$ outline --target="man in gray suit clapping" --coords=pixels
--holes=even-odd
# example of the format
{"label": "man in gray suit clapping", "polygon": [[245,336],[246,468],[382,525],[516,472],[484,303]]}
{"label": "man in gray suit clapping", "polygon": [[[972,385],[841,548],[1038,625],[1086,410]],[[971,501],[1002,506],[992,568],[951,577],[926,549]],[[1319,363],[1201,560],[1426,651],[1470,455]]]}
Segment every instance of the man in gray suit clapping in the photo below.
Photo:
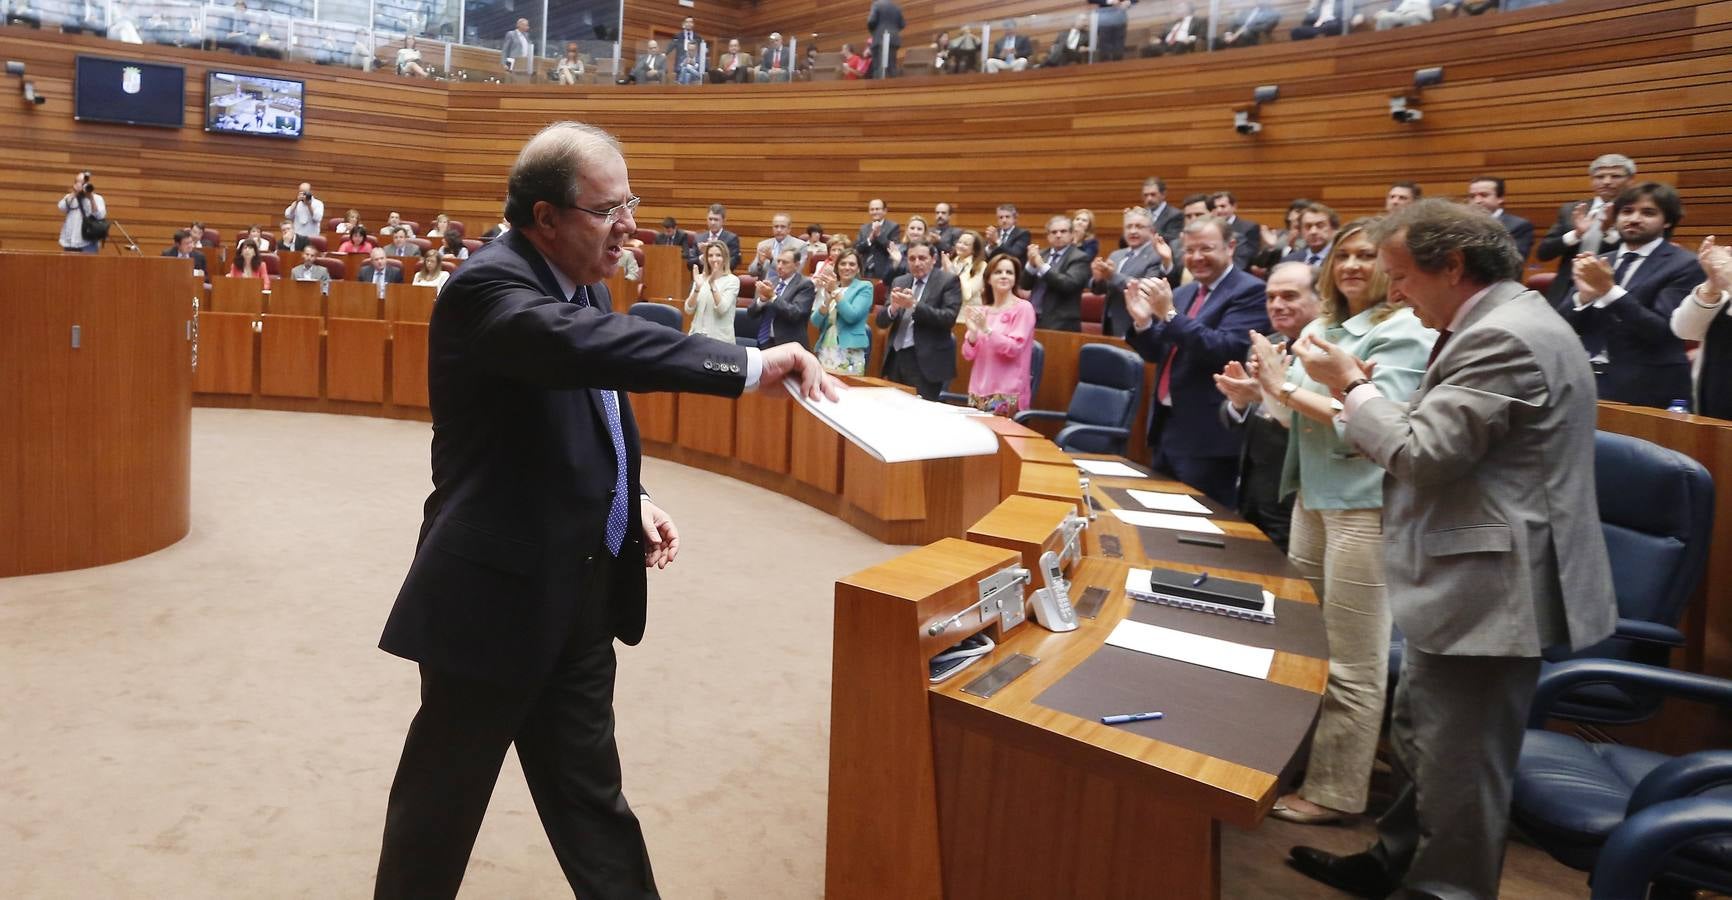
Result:
{"label": "man in gray suit clapping", "polygon": [[1382,896],[1401,886],[1415,896],[1491,898],[1498,894],[1513,777],[1544,648],[1583,648],[1611,635],[1617,614],[1608,559],[1598,515],[1594,476],[1595,386],[1593,372],[1570,327],[1539,296],[1516,281],[1523,262],[1503,225],[1473,209],[1443,200],[1424,200],[1389,216],[1376,233],[1392,300],[1404,301],[1441,334],[1419,388],[1406,405],[1382,397],[1357,358],[1324,341],[1304,336],[1294,349],[1310,375],[1337,393],[1350,442],[1386,470],[1383,521],[1389,601],[1407,644],[1392,713],[1390,740],[1407,783],[1379,824],[1379,842],[1366,852],[1343,857],[1310,847],[1294,847],[1291,862],[1304,874],[1360,896]]}

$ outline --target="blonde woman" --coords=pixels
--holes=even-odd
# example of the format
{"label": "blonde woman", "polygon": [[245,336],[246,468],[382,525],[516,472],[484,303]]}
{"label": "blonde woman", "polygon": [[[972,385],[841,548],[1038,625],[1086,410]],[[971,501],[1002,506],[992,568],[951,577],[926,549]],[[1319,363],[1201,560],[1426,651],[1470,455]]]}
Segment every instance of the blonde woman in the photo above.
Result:
{"label": "blonde woman", "polygon": [[1092,260],[1099,255],[1099,241],[1094,231],[1095,217],[1093,211],[1085,208],[1076,210],[1072,217],[1073,227],[1073,241],[1084,254],[1084,258]]}
{"label": "blonde woman", "polygon": [[986,264],[982,239],[978,232],[965,228],[955,238],[951,251],[942,257],[942,263],[946,271],[958,278],[963,298],[963,308],[978,305],[982,302]]}
{"label": "blonde woman", "polygon": [[[1264,336],[1252,333],[1252,367],[1272,418],[1290,429],[1281,487],[1283,495],[1295,493],[1289,556],[1322,600],[1330,657],[1323,703],[1313,737],[1305,782],[1296,793],[1279,798],[1271,812],[1276,818],[1306,824],[1334,823],[1364,812],[1385,702],[1391,618],[1386,594],[1381,523],[1384,471],[1345,441],[1330,390],[1310,378],[1301,364],[1291,363]],[[1317,287],[1323,312],[1303,329],[1299,341],[1321,337],[1375,366],[1369,376],[1387,399],[1403,404],[1417,388],[1437,334],[1420,323],[1413,311],[1387,300],[1387,279],[1378,267],[1378,249],[1367,233],[1372,220],[1359,220],[1341,230],[1319,269]]]}
{"label": "blonde woman", "polygon": [[417,286],[428,286],[437,289],[442,288],[449,275],[441,265],[442,257],[439,250],[430,248],[422,252],[422,264],[416,272],[413,279],[413,284]]}
{"label": "blonde woman", "polygon": [[719,241],[706,241],[699,247],[703,266],[694,265],[692,269],[693,285],[684,305],[685,312],[693,316],[690,332],[730,343],[734,341],[734,323],[740,284],[739,279],[729,270],[730,252],[727,246]]}
{"label": "blonde woman", "polygon": [[421,237],[435,241],[442,240],[446,232],[450,229],[449,222],[449,218],[447,214],[441,213],[436,216],[432,227]]}

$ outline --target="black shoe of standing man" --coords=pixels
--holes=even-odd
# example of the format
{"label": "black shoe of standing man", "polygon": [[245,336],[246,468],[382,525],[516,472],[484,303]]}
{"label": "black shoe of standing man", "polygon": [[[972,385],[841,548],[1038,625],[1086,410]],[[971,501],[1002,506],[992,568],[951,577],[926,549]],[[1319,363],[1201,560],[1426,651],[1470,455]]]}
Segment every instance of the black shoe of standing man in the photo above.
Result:
{"label": "black shoe of standing man", "polygon": [[1381,900],[1395,891],[1400,885],[1373,854],[1366,852],[1343,856],[1307,846],[1296,846],[1291,849],[1289,863],[1296,870],[1310,878],[1359,897]]}

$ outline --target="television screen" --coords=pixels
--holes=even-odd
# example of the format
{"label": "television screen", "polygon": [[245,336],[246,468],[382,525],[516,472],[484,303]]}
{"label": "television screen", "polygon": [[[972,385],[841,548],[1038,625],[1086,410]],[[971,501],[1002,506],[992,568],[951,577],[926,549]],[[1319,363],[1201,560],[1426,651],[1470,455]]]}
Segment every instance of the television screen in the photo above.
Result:
{"label": "television screen", "polygon": [[185,74],[184,67],[80,55],[75,63],[75,120],[178,128],[184,125]]}
{"label": "television screen", "polygon": [[278,79],[249,74],[209,71],[207,79],[207,102],[206,131],[296,139],[302,136],[304,85],[303,81]]}

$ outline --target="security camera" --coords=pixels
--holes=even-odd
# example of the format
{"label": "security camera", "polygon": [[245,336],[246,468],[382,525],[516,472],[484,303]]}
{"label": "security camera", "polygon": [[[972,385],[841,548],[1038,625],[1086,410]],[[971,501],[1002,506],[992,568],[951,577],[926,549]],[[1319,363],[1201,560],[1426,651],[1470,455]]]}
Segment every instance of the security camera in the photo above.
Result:
{"label": "security camera", "polygon": [[1235,113],[1235,130],[1241,135],[1255,135],[1263,129],[1261,123],[1253,119],[1250,112],[1242,110]]}
{"label": "security camera", "polygon": [[1415,106],[1418,100],[1404,96],[1397,96],[1389,98],[1389,110],[1391,118],[1395,121],[1401,123],[1412,123],[1420,121],[1423,117],[1423,112]]}
{"label": "security camera", "polygon": [[1279,85],[1262,85],[1254,88],[1253,96],[1254,102],[1259,104],[1273,102],[1277,100],[1279,95]]}
{"label": "security camera", "polygon": [[24,76],[25,72],[25,63],[18,61],[6,61],[6,75]]}
{"label": "security camera", "polygon": [[1414,74],[1414,88],[1421,89],[1437,85],[1442,83],[1444,79],[1444,67],[1431,67],[1423,69],[1416,70]]}
{"label": "security camera", "polygon": [[26,81],[23,85],[23,97],[25,101],[37,105],[43,105],[46,101],[46,97],[36,93],[33,82]]}

